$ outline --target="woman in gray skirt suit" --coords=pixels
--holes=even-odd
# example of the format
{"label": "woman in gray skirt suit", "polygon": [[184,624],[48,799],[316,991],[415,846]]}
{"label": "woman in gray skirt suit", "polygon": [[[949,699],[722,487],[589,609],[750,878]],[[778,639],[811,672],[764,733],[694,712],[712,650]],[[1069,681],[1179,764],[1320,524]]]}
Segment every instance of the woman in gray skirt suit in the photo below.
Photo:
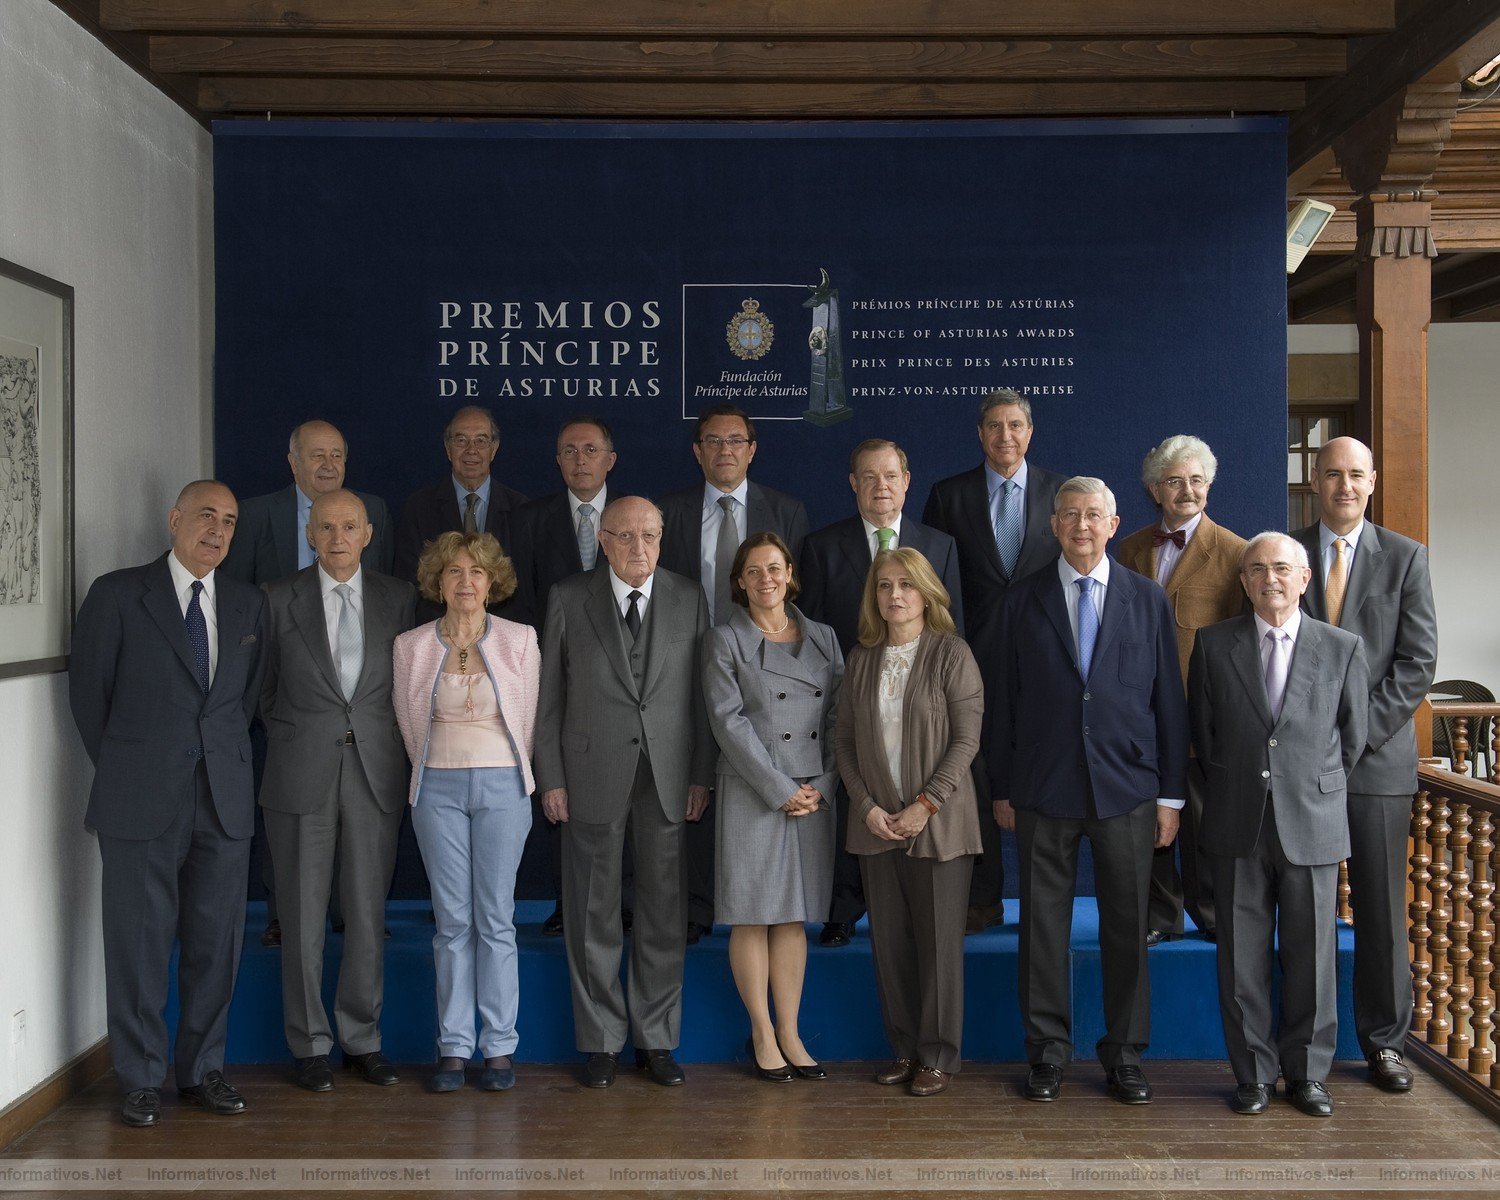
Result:
{"label": "woman in gray skirt suit", "polygon": [[789,602],[798,594],[790,550],[775,533],[754,533],[740,546],[732,568],[731,591],[735,606],[728,620],[705,634],[703,659],[704,693],[720,755],[717,771],[716,915],[731,927],[729,963],[749,1018],[757,1075],[771,1082],[826,1076],[800,1040],[798,1018],[807,956],[806,921],[822,921],[830,903],[836,830],[834,788],[837,776],[832,739],[836,699],[844,665],[832,628],[807,619]]}

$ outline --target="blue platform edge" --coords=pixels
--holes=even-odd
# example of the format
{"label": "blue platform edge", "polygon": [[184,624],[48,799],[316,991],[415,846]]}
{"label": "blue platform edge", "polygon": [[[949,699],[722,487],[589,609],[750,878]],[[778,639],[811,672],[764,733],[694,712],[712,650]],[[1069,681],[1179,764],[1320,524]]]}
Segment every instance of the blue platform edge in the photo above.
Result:
{"label": "blue platform edge", "polygon": [[[820,1060],[880,1060],[891,1055],[881,1022],[867,928],[862,922],[851,946],[835,949],[820,948],[812,925],[800,1025],[805,1044]],[[1155,947],[1148,953],[1152,980],[1152,1039],[1146,1057],[1157,1060],[1225,1058],[1217,997],[1216,948],[1191,931],[1184,938]],[[425,901],[389,903],[385,1003],[381,1022],[384,1054],[400,1063],[434,1059],[436,1021],[430,911]],[[542,936],[541,923],[553,908],[550,901],[519,901],[516,906],[521,986],[518,1062],[564,1062],[576,1059],[570,993],[562,939]],[[1026,1053],[1017,999],[1018,928],[1012,923],[965,938],[965,1026],[963,1052],[966,1061],[1023,1062]],[[727,1062],[742,1058],[748,1026],[728,965],[728,929],[721,926],[686,952],[680,1060],[687,1062]],[[262,948],[258,938],[266,922],[263,903],[248,904],[244,951],[231,1010],[227,1057],[231,1063],[279,1063],[290,1059],[281,1027],[279,950]],[[1091,897],[1075,901],[1072,946],[1072,993],[1075,1058],[1087,1062],[1103,1032],[1102,985],[1096,901]],[[1352,1012],[1353,930],[1341,925],[1338,933],[1339,1059],[1360,1059]],[[342,937],[327,934],[323,996],[331,1015]],[[174,1028],[177,1005],[175,987],[166,1012]],[[1016,920],[1017,901],[1006,901],[1007,917]]]}

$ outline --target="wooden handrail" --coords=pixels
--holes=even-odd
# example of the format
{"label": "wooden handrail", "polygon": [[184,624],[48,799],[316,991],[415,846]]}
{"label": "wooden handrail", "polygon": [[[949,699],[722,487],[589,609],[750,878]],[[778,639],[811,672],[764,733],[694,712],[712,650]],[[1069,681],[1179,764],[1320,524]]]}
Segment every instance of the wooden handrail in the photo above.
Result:
{"label": "wooden handrail", "polygon": [[1434,715],[1440,717],[1473,716],[1484,717],[1500,717],[1500,703],[1496,703],[1438,700],[1430,700],[1430,706]]}

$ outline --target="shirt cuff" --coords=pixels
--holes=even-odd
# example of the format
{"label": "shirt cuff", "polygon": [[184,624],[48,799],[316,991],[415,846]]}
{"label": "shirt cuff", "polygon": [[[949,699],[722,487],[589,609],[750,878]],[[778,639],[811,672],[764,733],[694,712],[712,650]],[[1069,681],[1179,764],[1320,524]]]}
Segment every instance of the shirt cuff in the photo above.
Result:
{"label": "shirt cuff", "polygon": [[1179,810],[1185,808],[1185,801],[1181,799],[1169,798],[1159,798],[1156,802],[1158,806]]}

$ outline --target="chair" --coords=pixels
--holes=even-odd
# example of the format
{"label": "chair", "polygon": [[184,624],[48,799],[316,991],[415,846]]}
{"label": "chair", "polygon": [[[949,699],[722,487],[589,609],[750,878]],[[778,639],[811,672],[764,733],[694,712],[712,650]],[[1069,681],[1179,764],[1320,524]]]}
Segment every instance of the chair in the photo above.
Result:
{"label": "chair", "polygon": [[[1472,778],[1489,781],[1494,768],[1491,745],[1493,729],[1493,719],[1489,717],[1468,718],[1468,751]],[[1453,700],[1470,703],[1495,703],[1495,693],[1475,681],[1455,679],[1434,682],[1428,698],[1439,700]],[[1456,718],[1438,716],[1434,723],[1433,734],[1433,752],[1436,757],[1447,757],[1456,769],[1457,763],[1452,761]],[[1478,770],[1481,760],[1484,768],[1482,775]]]}

